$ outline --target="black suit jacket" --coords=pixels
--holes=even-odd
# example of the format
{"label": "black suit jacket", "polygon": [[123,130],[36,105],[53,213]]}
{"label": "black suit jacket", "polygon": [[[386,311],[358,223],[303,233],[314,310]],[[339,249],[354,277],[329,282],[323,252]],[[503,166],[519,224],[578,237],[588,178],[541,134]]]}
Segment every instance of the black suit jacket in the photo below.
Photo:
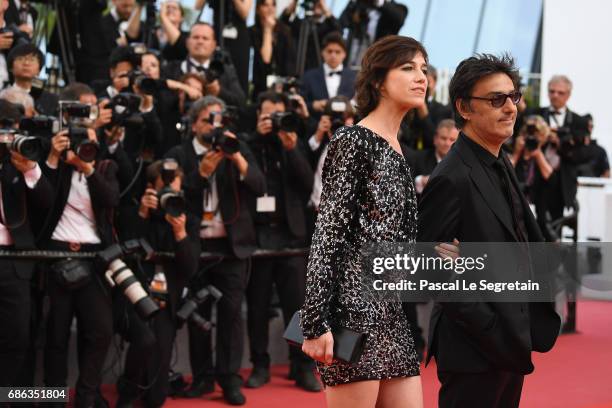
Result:
{"label": "black suit jacket", "polygon": [[[491,370],[502,370],[525,374],[532,372],[531,351],[548,351],[554,344],[560,328],[560,320],[554,309],[554,305],[547,303],[466,303],[435,303],[431,318],[428,359],[435,355],[439,371],[460,372],[483,372]],[[518,242],[510,217],[501,210],[507,207],[488,178],[481,163],[469,145],[465,135],[461,134],[444,160],[439,163],[431,175],[419,204],[419,217],[418,240],[422,242],[451,242],[455,237],[461,242]],[[519,191],[529,242],[540,242],[544,239],[523,195]],[[510,171],[512,181],[517,191],[519,186],[513,171]],[[505,156],[506,168],[512,168]]]}
{"label": "black suit jacket", "polygon": [[[325,79],[325,73],[322,66],[306,71],[303,76],[302,81],[301,93],[308,105],[309,111],[313,112],[312,103],[317,100],[325,100],[330,98],[327,89]],[[342,72],[340,85],[338,89],[338,95],[342,95],[348,97],[350,100],[353,96],[355,91],[354,87],[356,76],[356,72],[346,66]]]}
{"label": "black suit jacket", "polygon": [[[87,180],[91,201],[96,223],[97,232],[101,241],[101,245],[105,247],[113,243],[114,237],[112,222],[112,211],[119,203],[119,184],[117,180],[117,164],[110,159],[96,163],[94,173]],[[51,169],[44,161],[41,165],[43,172],[49,179],[54,189],[53,202],[49,209],[42,229],[38,237],[39,242],[44,243],[49,241],[66,207],[71,186],[71,179],[75,168],[60,161],[56,169]]]}
{"label": "black suit jacket", "polygon": [[[374,41],[375,41],[385,36],[398,34],[408,14],[408,9],[404,4],[399,4],[392,0],[386,2],[378,9],[381,14],[376,28]],[[351,0],[342,13],[339,19],[342,27],[353,27],[353,15],[357,7],[359,0]]]}
{"label": "black suit jacket", "polygon": [[[3,224],[8,228],[16,250],[30,250],[35,249],[35,219],[34,214],[44,212],[46,208],[51,207],[53,192],[52,186],[43,174],[33,189],[28,188],[21,173],[5,158],[2,164],[2,170],[0,170],[1,196],[4,214]],[[34,261],[14,261],[17,277],[24,279],[30,279],[33,273]]]}
{"label": "black suit jacket", "polygon": [[425,150],[417,151],[415,157],[413,171],[413,176],[415,177],[421,175],[430,175],[433,171],[437,164],[438,164],[434,149],[427,149]]}
{"label": "black suit jacket", "polygon": [[[214,174],[216,180],[221,214],[224,221],[229,240],[235,256],[241,259],[250,256],[256,247],[256,239],[254,223],[249,208],[249,204],[253,197],[263,195],[265,188],[265,180],[247,144],[240,142],[240,150],[248,163],[247,174],[241,182],[239,170],[230,160],[224,159],[220,162]],[[208,180],[203,178],[199,173],[199,160],[196,154],[191,139],[172,149],[167,153],[165,157],[174,158],[181,166],[185,174],[185,178],[183,186],[191,212],[201,219],[203,210],[204,191],[209,185]]]}

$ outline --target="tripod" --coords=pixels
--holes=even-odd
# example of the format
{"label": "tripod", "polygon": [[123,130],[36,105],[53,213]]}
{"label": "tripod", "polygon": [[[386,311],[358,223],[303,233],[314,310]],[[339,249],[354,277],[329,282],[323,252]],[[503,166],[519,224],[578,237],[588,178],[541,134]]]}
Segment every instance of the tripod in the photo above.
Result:
{"label": "tripod", "polygon": [[321,61],[320,48],[317,30],[313,15],[307,12],[302,21],[300,26],[300,30],[297,53],[296,76],[301,77],[304,72],[308,47],[309,41],[312,39],[315,49],[317,60],[317,64],[321,66]]}

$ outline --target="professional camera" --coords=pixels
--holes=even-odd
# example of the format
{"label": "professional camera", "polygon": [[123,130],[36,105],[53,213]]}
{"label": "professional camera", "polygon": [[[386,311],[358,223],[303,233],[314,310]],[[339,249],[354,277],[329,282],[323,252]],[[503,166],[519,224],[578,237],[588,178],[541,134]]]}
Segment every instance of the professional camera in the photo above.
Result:
{"label": "professional camera", "polygon": [[208,300],[211,296],[216,303],[223,295],[216,287],[209,285],[196,292],[187,296],[184,300],[180,309],[178,310],[177,315],[181,323],[188,321],[194,324],[202,330],[205,331],[210,331],[212,327],[212,323],[201,316],[197,311],[198,306]]}
{"label": "professional camera", "polygon": [[96,159],[99,149],[98,143],[89,139],[88,134],[87,126],[91,125],[98,118],[98,106],[85,104],[75,101],[60,101],[59,105],[60,119],[68,124],[68,136],[70,140],[70,147],[81,160],[88,163],[92,162]]}
{"label": "professional camera", "polygon": [[112,119],[108,126],[109,127],[117,126],[136,127],[141,126],[144,122],[140,114],[141,97],[135,94],[126,92],[122,92],[114,96],[106,106],[106,108],[112,110]]}
{"label": "professional camera", "polygon": [[211,144],[213,149],[222,151],[227,154],[233,154],[239,151],[239,143],[238,139],[225,135],[225,133],[232,124],[233,124],[236,117],[234,112],[230,108],[222,114],[212,112],[209,117],[209,123],[214,124],[215,128],[203,137],[204,142]]}
{"label": "professional camera", "polygon": [[87,128],[84,128],[76,126],[70,126],[68,129],[68,136],[70,140],[70,149],[84,162],[91,163],[96,159],[99,149],[98,143],[89,139]]}
{"label": "professional camera", "polygon": [[302,0],[300,6],[304,11],[305,16],[309,17],[314,15],[314,9],[319,0]]}
{"label": "professional camera", "polygon": [[186,204],[183,192],[174,190],[170,185],[175,179],[178,168],[178,163],[173,159],[166,159],[162,161],[161,177],[164,186],[158,193],[158,201],[161,209],[171,216],[177,217],[186,212]]}
{"label": "professional camera", "polygon": [[31,42],[28,34],[20,30],[16,24],[10,24],[0,29],[0,34],[13,33],[13,42],[11,46],[11,50],[12,49],[17,46],[25,44],[29,44]]}
{"label": "professional camera", "polygon": [[60,131],[60,127],[59,120],[54,117],[41,115],[30,118],[21,118],[19,125],[20,132],[23,132],[31,136],[37,136],[50,138],[55,134]]}
{"label": "professional camera", "polygon": [[159,308],[155,302],[147,293],[140,282],[122,260],[126,256],[150,258],[154,251],[145,239],[136,239],[127,241],[122,244],[114,244],[102,251],[98,253],[98,259],[108,266],[105,276],[111,287],[117,286],[134,306],[137,313],[141,318],[145,320],[150,318],[158,312]]}
{"label": "professional camera", "polygon": [[345,116],[347,112],[347,103],[344,101],[331,99],[325,109],[325,115],[329,115],[332,123],[331,128],[331,134],[335,133],[339,128],[345,125]]}
{"label": "professional camera", "polygon": [[146,76],[142,71],[138,70],[133,70],[128,75],[130,82],[130,87],[133,91],[134,86],[138,87],[141,92],[147,95],[152,95],[162,89],[166,89],[167,85],[166,81],[161,79],[154,79]]}
{"label": "professional camera", "polygon": [[526,126],[525,147],[528,151],[534,151],[538,148],[539,142],[537,135],[537,128],[535,124],[529,124]]}
{"label": "professional camera", "polygon": [[299,129],[300,121],[299,117],[293,112],[275,112],[269,117],[272,121],[273,127],[273,132],[276,133],[281,130],[288,132],[295,132]]}
{"label": "professional camera", "polygon": [[37,161],[41,158],[43,150],[41,138],[33,136],[29,136],[18,134],[16,130],[12,129],[0,129],[0,144],[3,148],[7,148],[20,154],[29,160],[33,161]]}
{"label": "professional camera", "polygon": [[59,105],[60,113],[60,117],[73,126],[77,125],[80,126],[88,126],[94,123],[99,114],[98,106],[81,103],[77,101],[60,101]]}

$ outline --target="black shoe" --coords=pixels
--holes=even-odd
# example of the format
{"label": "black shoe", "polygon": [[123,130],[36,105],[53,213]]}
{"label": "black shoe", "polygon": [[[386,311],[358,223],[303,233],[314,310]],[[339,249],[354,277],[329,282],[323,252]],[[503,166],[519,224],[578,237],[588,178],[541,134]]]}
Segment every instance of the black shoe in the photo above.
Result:
{"label": "black shoe", "polygon": [[294,363],[290,363],[289,370],[287,377],[288,380],[294,380],[296,379],[297,367]]}
{"label": "black shoe", "polygon": [[208,394],[214,392],[215,386],[214,381],[205,379],[206,380],[200,380],[192,383],[190,387],[186,390],[181,393],[184,398],[197,398],[205,394]]}
{"label": "black shoe", "polygon": [[319,392],[322,390],[322,386],[315,376],[312,369],[302,369],[296,372],[296,378],[295,385],[307,391],[312,392]]}
{"label": "black shoe", "polygon": [[245,387],[250,388],[259,388],[270,381],[270,373],[268,367],[254,367],[250,375],[245,384]]}
{"label": "black shoe", "polygon": [[223,389],[223,397],[229,405],[244,405],[246,402],[246,398],[242,393],[239,387],[231,386],[233,387],[228,387]]}

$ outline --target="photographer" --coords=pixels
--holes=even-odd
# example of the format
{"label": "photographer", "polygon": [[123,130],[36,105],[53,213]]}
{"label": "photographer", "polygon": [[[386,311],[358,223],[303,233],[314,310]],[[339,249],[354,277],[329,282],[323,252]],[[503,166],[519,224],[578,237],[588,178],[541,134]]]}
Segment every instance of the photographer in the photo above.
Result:
{"label": "photographer", "polygon": [[304,73],[302,84],[301,93],[304,97],[313,116],[318,117],[323,111],[327,105],[329,99],[341,95],[351,99],[354,94],[354,87],[356,76],[356,72],[345,66],[344,61],[346,57],[346,45],[339,32],[334,32],[327,35],[323,40],[321,53],[324,62],[321,67],[314,68]]}
{"label": "photographer", "polygon": [[[249,59],[250,47],[249,34],[246,23],[248,17],[253,5],[253,0],[233,0],[224,2],[225,10],[225,16],[224,21],[220,21],[221,17],[221,0],[209,0],[208,4],[214,11],[214,26],[217,39],[223,37],[223,48],[227,50],[235,67],[237,75],[244,93],[248,95],[249,85]],[[206,2],[206,0],[196,0],[194,9],[201,10]]]}
{"label": "photographer", "polygon": [[[301,29],[304,19],[298,17],[298,3],[300,3],[300,7],[304,9],[306,16],[305,18],[310,18],[314,25],[320,50],[324,48],[322,45],[327,34],[334,32],[340,32],[342,29],[338,20],[334,17],[325,0],[292,0],[289,4],[283,11],[281,17],[281,21],[291,28],[293,39],[295,44],[299,44],[300,34]],[[317,63],[319,56],[312,37],[308,32],[308,45],[305,60],[305,70],[316,68],[319,64]]]}
{"label": "photographer", "polygon": [[268,76],[279,76],[284,77],[293,76],[295,72],[296,50],[289,27],[277,19],[275,0],[257,0],[256,9],[255,24],[249,28],[251,43],[254,53],[252,69],[253,91],[252,99],[257,101],[257,96],[268,88],[269,82]]}
{"label": "photographer", "polygon": [[161,50],[161,55],[166,61],[178,60],[182,60],[187,57],[186,40],[189,33],[181,30],[184,18],[184,10],[180,2],[176,0],[166,0],[161,3],[159,14],[159,18],[160,28],[155,30],[152,36],[149,38],[150,33],[143,32],[142,27],[141,17],[143,7],[149,7],[148,2],[137,2],[135,8],[130,17],[126,31],[128,38],[132,41],[140,41],[147,44],[150,48]]}
{"label": "photographer", "polygon": [[588,162],[581,165],[578,169],[578,176],[593,177],[610,178],[610,167],[608,157],[605,149],[597,143],[597,140],[592,139],[593,119],[591,114],[587,114],[582,117],[587,121],[587,126],[588,132],[585,138],[585,142],[591,158]]}
{"label": "photographer", "polygon": [[[35,250],[35,232],[37,226],[33,224],[32,214],[44,212],[51,204],[50,200],[53,195],[52,187],[36,162],[28,159],[10,148],[11,144],[10,129],[1,129],[0,139],[0,250]],[[34,262],[30,261],[2,259],[0,263],[0,328],[0,386],[5,387],[29,384],[21,384],[19,376],[23,370],[28,371],[29,359],[28,353],[31,339],[34,335],[31,325],[31,313],[36,307],[31,298],[31,283],[34,271]],[[0,120],[19,123],[20,115],[18,109],[7,101],[0,100]]]}
{"label": "photographer", "polygon": [[[258,96],[257,127],[249,143],[257,162],[264,174],[266,185],[265,193],[252,201],[251,208],[256,227],[258,248],[273,250],[304,247],[306,240],[306,227],[304,209],[313,185],[313,172],[295,131],[298,120],[293,113],[286,112],[289,102],[285,95],[266,91]],[[275,284],[280,298],[285,326],[289,323],[293,313],[301,307],[304,299],[306,261],[303,255],[253,259],[253,270],[247,290],[248,326],[251,358],[254,368],[245,385],[250,388],[259,388],[270,381],[268,343],[269,310],[273,284]],[[303,354],[299,348],[290,347],[291,366],[290,374],[298,386],[309,391],[320,391],[321,387],[313,374],[314,362]]]}
{"label": "photographer", "polygon": [[18,27],[12,19],[8,0],[0,0],[0,89],[4,87],[9,81],[9,64],[7,64],[8,54],[13,47],[30,42],[30,34],[24,31],[25,27],[22,25]]}
{"label": "photographer", "polygon": [[[77,318],[79,345],[79,377],[76,384],[75,407],[92,406],[97,396],[97,389],[101,383],[105,357],[112,338],[112,320],[111,301],[107,285],[103,280],[102,273],[91,260],[68,259],[50,264],[47,283],[50,305],[47,327],[44,364],[44,384],[50,387],[66,387],[70,332],[72,319]],[[73,129],[60,131],[51,140],[51,150],[47,159],[41,166],[54,188],[54,202],[46,213],[46,218],[39,235],[40,247],[44,249],[77,252],[85,251],[90,252],[97,251],[110,245],[113,240],[111,217],[112,209],[119,203],[119,189],[116,176],[117,166],[111,160],[98,161],[86,161],[80,156],[85,146],[97,143],[95,132],[91,129],[79,129],[78,134]]]}
{"label": "photographer", "polygon": [[408,13],[408,8],[404,5],[391,0],[350,0],[339,19],[342,28],[350,30],[347,42],[349,49],[349,58],[348,62],[349,66],[359,66],[363,54],[369,45],[385,36],[398,34],[403,25]]}
{"label": "photographer", "polygon": [[34,101],[30,94],[29,94],[24,90],[20,88],[16,87],[8,87],[0,91],[0,99],[5,100],[15,105],[18,109],[23,117],[30,118],[34,117],[36,113],[34,107]]}
{"label": "photographer", "polygon": [[[246,401],[240,390],[242,381],[238,373],[241,365],[244,338],[241,310],[248,279],[248,258],[256,247],[255,229],[249,207],[250,201],[264,192],[264,178],[249,148],[230,132],[220,127],[225,109],[224,101],[212,96],[206,96],[193,104],[189,113],[192,125],[193,138],[174,148],[166,155],[182,165],[186,174],[185,187],[187,200],[191,210],[202,221],[200,231],[201,245],[204,250],[225,255],[221,261],[201,264],[206,272],[193,283],[198,288],[210,283],[224,293],[217,306],[216,364],[213,368],[212,345],[210,333],[193,324],[189,324],[190,358],[193,376],[192,385],[185,395],[189,397],[198,397],[203,393],[213,391],[215,379],[222,388],[225,400],[232,405],[242,405]],[[209,320],[212,304],[205,303],[199,306],[199,313]]]}
{"label": "photographer", "polygon": [[47,115],[55,115],[57,110],[58,99],[56,95],[46,91],[39,86],[34,86],[33,83],[40,73],[41,69],[44,65],[44,57],[41,51],[33,44],[25,44],[16,46],[12,49],[8,56],[7,63],[14,79],[13,86],[24,90],[34,97],[36,111],[40,114]]}
{"label": "photographer", "polygon": [[206,23],[197,22],[191,28],[187,43],[188,57],[182,61],[172,61],[166,67],[166,78],[178,80],[185,73],[198,73],[206,79],[206,94],[216,96],[224,100],[228,105],[242,107],[245,103],[245,94],[241,87],[234,67],[230,59],[220,50],[216,52],[217,44],[213,27]]}
{"label": "photographer", "polygon": [[166,161],[156,161],[146,169],[147,188],[141,199],[137,219],[132,232],[134,238],[145,238],[154,251],[174,252],[174,258],[161,262],[146,261],[142,265],[142,284],[149,288],[149,292],[160,309],[151,319],[145,322],[136,313],[133,306],[126,302],[121,316],[127,316],[126,322],[120,325],[123,336],[130,343],[125,359],[124,371],[118,382],[118,398],[117,407],[126,407],[141,396],[145,407],[162,407],[169,392],[168,374],[172,355],[172,349],[178,325],[176,313],[180,307],[181,295],[189,279],[197,270],[200,246],[197,239],[198,222],[195,217],[187,213],[174,216],[162,209],[158,196],[162,190],[169,187],[173,192],[180,192],[184,176],[180,167],[169,171],[170,178],[163,174]]}

